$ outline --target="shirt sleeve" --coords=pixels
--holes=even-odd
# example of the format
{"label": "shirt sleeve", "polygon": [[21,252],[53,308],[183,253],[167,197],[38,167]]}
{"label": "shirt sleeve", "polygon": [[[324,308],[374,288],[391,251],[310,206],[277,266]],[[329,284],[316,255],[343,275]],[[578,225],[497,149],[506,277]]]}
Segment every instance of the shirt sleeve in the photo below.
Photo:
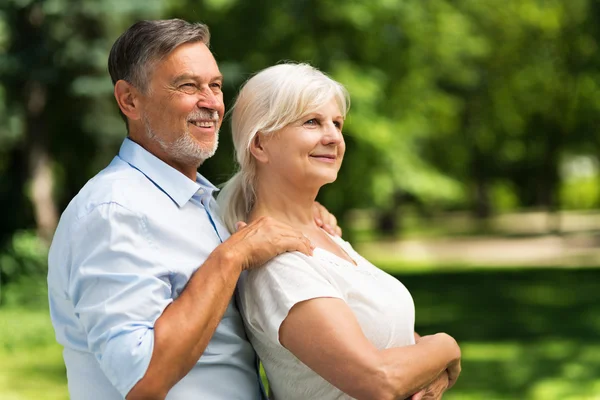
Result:
{"label": "shirt sleeve", "polygon": [[149,236],[144,217],[115,203],[108,203],[98,206],[80,220],[73,231],[71,247],[71,269],[69,279],[69,296],[72,301],[75,313],[87,333],[88,348],[95,356],[104,374],[124,397],[144,375],[151,359],[154,342],[154,323],[172,301],[168,268],[157,264],[156,250]]}
{"label": "shirt sleeve", "polygon": [[241,278],[240,293],[242,301],[242,310],[246,324],[256,333],[260,335],[266,335],[270,341],[279,344],[279,329],[292,307],[300,302],[316,298],[337,298],[345,300],[342,293],[324,267],[315,259],[298,252],[286,253],[278,256],[261,268],[250,271]]}

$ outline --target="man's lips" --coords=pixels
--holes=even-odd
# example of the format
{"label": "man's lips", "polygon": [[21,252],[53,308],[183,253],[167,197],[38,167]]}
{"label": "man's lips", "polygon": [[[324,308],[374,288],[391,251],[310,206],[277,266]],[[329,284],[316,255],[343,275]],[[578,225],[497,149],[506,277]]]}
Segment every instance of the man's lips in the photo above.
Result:
{"label": "man's lips", "polygon": [[217,122],[212,120],[192,120],[187,122],[194,126],[195,128],[204,131],[213,131],[217,129]]}
{"label": "man's lips", "polygon": [[189,120],[191,121],[187,121],[197,127],[202,128],[213,128],[216,126],[216,122],[212,120]]}

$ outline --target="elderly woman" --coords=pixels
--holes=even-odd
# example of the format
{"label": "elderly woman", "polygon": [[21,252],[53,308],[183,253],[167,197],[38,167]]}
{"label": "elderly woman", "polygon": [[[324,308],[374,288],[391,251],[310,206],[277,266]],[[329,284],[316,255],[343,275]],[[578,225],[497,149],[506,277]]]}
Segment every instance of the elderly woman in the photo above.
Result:
{"label": "elderly woman", "polygon": [[345,147],[342,131],[349,101],[344,87],[316,69],[306,64],[282,64],[265,69],[249,79],[239,93],[232,114],[232,132],[240,170],[224,187],[218,199],[225,223],[231,231],[244,227],[238,221],[252,221],[268,216],[297,228],[312,241],[315,247],[312,257],[297,252],[281,254],[263,268],[249,272],[240,282],[239,300],[249,337],[264,365],[274,399],[402,399],[410,397],[441,377],[449,388],[460,373],[460,350],[454,339],[443,333],[419,338],[414,331],[414,305],[411,295],[401,282],[377,268],[353,250],[352,246],[338,237],[329,235],[314,223],[312,206],[321,186],[335,181],[343,159]]}

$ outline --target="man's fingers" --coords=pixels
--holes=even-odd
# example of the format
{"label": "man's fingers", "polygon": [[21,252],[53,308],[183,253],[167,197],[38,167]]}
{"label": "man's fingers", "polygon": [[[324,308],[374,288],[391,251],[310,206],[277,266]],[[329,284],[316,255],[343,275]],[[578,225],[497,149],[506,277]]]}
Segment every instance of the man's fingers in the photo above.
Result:
{"label": "man's fingers", "polygon": [[248,225],[242,221],[236,222],[236,231],[246,228],[248,230],[244,236],[243,242],[239,242],[243,249],[248,261],[248,268],[253,268],[262,265],[274,257],[285,252],[298,251],[308,256],[312,256],[316,246],[312,243],[310,239],[300,231],[292,228],[271,218],[266,217],[258,220]]}
{"label": "man's fingers", "polygon": [[336,236],[341,237],[342,233],[342,231],[340,227],[336,225],[324,224],[322,227],[326,232],[333,236]]}
{"label": "man's fingers", "polygon": [[294,235],[290,236],[291,242],[286,244],[287,248],[283,249],[283,251],[298,251],[306,255],[311,256],[313,255],[313,251],[315,247],[308,237],[303,234],[300,236]]}
{"label": "man's fingers", "polygon": [[328,233],[335,236],[341,236],[341,230],[338,230],[338,226],[337,218],[332,214],[323,206],[319,203],[315,201],[313,207],[314,220],[317,226],[323,229]]}
{"label": "man's fingers", "polygon": [[332,226],[337,226],[338,224],[337,218],[332,214],[329,214],[329,219],[328,224]]}
{"label": "man's fingers", "polygon": [[426,391],[422,390],[416,393],[417,394],[412,395],[411,400],[421,400],[423,397]]}
{"label": "man's fingers", "polygon": [[312,256],[313,254],[313,252],[316,247],[310,239],[304,235],[303,234],[304,242],[305,246],[307,246],[308,251],[307,255]]}
{"label": "man's fingers", "polygon": [[336,231],[332,228],[332,226],[328,224],[324,224],[322,227],[325,231],[331,235],[336,235]]}
{"label": "man's fingers", "polygon": [[317,226],[322,227],[324,223],[323,220],[323,216],[324,212],[323,211],[324,207],[319,204],[316,200],[313,204],[313,214],[315,222]]}

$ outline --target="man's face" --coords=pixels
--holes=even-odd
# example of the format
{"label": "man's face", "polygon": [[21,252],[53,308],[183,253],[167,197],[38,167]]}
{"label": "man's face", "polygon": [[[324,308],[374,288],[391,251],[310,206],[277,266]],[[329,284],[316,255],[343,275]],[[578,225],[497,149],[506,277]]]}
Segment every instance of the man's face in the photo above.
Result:
{"label": "man's face", "polygon": [[142,106],[141,117],[148,139],[155,141],[161,148],[167,158],[178,164],[197,167],[206,159],[214,155],[218,142],[218,133],[224,114],[222,87],[222,78],[215,59],[204,43],[198,42],[181,45],[167,57],[156,65],[152,72],[146,94],[142,96]]}

